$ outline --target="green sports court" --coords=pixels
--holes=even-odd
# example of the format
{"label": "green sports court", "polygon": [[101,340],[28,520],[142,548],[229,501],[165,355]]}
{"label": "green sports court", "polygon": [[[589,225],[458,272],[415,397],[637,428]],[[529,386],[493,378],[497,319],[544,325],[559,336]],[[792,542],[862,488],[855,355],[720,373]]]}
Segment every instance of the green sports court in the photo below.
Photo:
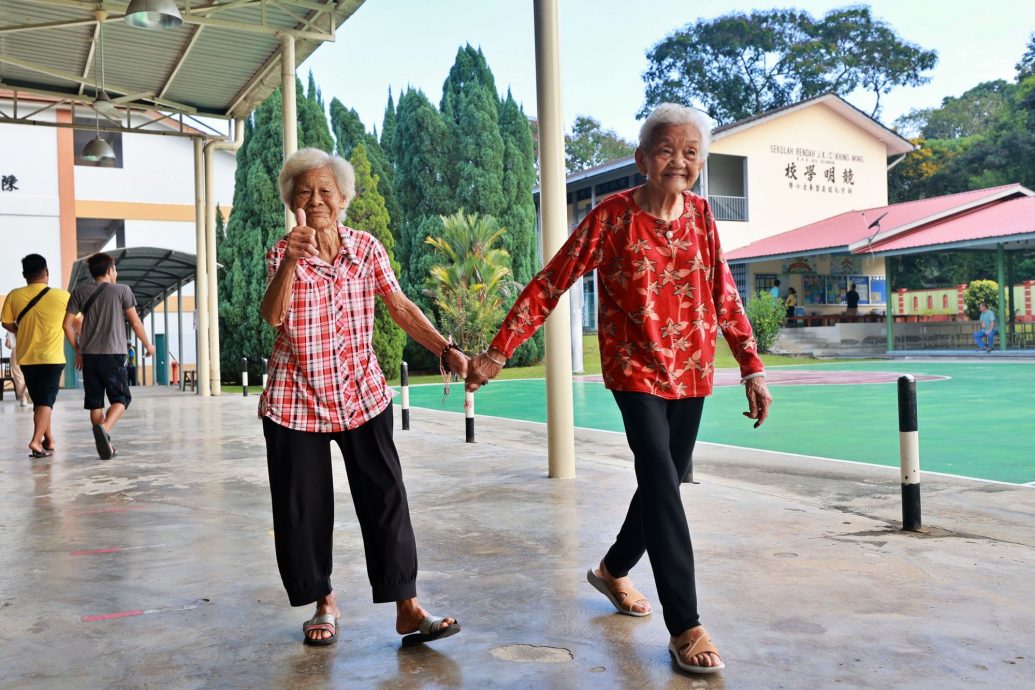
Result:
{"label": "green sports court", "polygon": [[[775,401],[768,421],[757,430],[741,413],[747,408],[737,372],[723,369],[716,372],[716,390],[706,405],[699,441],[886,466],[899,465],[899,451],[896,380],[905,373],[915,376],[917,385],[921,470],[1012,484],[1035,484],[1035,362],[964,362],[884,360],[848,363],[837,362],[768,368],[768,380]],[[543,379],[493,381],[475,394],[475,415],[546,423],[545,383]],[[615,432],[624,431],[618,409],[599,377],[586,377],[573,383],[575,426]],[[410,387],[411,406],[463,412],[463,387],[455,385],[444,399],[442,385],[430,384]],[[487,422],[477,425],[478,433],[486,433]]]}

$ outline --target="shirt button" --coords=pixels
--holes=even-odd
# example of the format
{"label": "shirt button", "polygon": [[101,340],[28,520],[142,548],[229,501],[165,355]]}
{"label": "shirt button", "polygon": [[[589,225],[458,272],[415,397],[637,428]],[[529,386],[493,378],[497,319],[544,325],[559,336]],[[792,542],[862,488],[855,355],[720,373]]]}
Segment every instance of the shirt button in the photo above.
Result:
{"label": "shirt button", "polygon": [[667,231],[666,230],[665,237],[668,239],[672,239],[672,238],[674,234],[671,230]]}

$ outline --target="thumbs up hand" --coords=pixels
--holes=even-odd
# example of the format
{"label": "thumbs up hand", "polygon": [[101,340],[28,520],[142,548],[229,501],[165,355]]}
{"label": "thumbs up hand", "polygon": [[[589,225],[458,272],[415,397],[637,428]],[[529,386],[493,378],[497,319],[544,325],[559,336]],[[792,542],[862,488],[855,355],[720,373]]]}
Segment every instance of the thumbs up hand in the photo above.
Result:
{"label": "thumbs up hand", "polygon": [[306,214],[302,208],[297,208],[296,213],[296,225],[289,234],[285,255],[285,259],[298,261],[298,259],[317,256],[318,250],[316,243],[316,230],[306,225]]}

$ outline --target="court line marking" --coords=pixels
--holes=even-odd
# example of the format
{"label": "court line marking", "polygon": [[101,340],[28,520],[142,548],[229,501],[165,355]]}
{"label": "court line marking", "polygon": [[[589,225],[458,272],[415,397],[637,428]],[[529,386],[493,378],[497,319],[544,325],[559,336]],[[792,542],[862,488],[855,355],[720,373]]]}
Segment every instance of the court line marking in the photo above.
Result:
{"label": "court line marking", "polygon": [[144,615],[171,612],[189,610],[198,608],[201,603],[170,607],[147,609],[140,609],[104,614],[81,616],[80,622],[95,622]]}
{"label": "court line marking", "polygon": [[[871,468],[881,468],[891,470],[897,473],[899,468],[889,465],[883,465],[843,459],[833,458],[757,448],[732,445],[715,442],[697,441],[697,445],[704,444],[719,447],[764,453],[769,453],[796,458],[803,458],[855,465]],[[1008,482],[933,471],[926,471],[921,469],[921,479],[925,474],[930,475],[1014,487],[1035,488],[1035,482],[1023,483]],[[505,421],[547,426],[546,422],[541,422],[508,418],[492,415],[482,414],[478,417]],[[572,428],[584,431],[597,432],[612,434],[625,435],[625,431],[617,431],[576,426]],[[464,414],[451,411],[432,408],[419,408],[435,412],[439,412],[447,414]]]}

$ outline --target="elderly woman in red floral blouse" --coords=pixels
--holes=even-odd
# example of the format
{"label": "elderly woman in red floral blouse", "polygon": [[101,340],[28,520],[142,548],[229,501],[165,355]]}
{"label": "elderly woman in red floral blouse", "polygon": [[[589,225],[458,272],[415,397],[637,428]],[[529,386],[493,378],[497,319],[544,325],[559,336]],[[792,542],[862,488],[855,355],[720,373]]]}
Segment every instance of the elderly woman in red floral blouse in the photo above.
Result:
{"label": "elderly woman in red floral blouse", "polygon": [[352,166],[341,158],[313,148],[296,151],[285,162],[279,178],[281,199],[296,214],[297,225],[273,246],[268,255],[270,281],[259,309],[264,319],[277,330],[268,383],[260,398],[259,411],[266,439],[277,561],[292,606],[316,603],[316,613],[303,626],[305,644],[326,645],[336,642],[340,610],[330,583],[334,511],[330,445],[334,442],[341,450],[364,543],[367,571],[375,603],[396,602],[396,632],[408,635],[403,642],[425,642],[460,632],[456,619],[431,616],[416,600],[417,554],[400,463],[393,439],[391,394],[372,348],[376,298],[381,298],[393,320],[416,341],[439,355],[445,369],[464,375],[468,358],[434,328],[422,312],[401,292],[384,247],[370,234],[344,226],[340,221],[356,190]]}
{"label": "elderly woman in red floral blouse", "polygon": [[694,578],[694,561],[688,524],[679,493],[680,479],[687,470],[695,443],[705,397],[711,393],[717,332],[721,331],[739,364],[750,410],[744,413],[758,426],[766,419],[771,401],[753,333],[721,249],[714,219],[707,200],[690,192],[703,167],[709,144],[709,123],[698,111],[672,104],[662,104],[644,122],[634,160],[647,183],[606,198],[587,215],[560,250],[521,293],[487,351],[472,360],[467,380],[469,391],[497,375],[514,350],[540,328],[562,294],[582,275],[596,269],[600,289],[599,334],[603,378],[620,408],[634,460],[637,488],[615,542],[596,569],[586,573],[590,583],[609,599],[621,614],[646,617],[652,610],[645,596],[636,590],[627,574],[646,552],[650,559],[670,639],[669,650],[682,670],[709,674],[725,667],[699,620]]}

